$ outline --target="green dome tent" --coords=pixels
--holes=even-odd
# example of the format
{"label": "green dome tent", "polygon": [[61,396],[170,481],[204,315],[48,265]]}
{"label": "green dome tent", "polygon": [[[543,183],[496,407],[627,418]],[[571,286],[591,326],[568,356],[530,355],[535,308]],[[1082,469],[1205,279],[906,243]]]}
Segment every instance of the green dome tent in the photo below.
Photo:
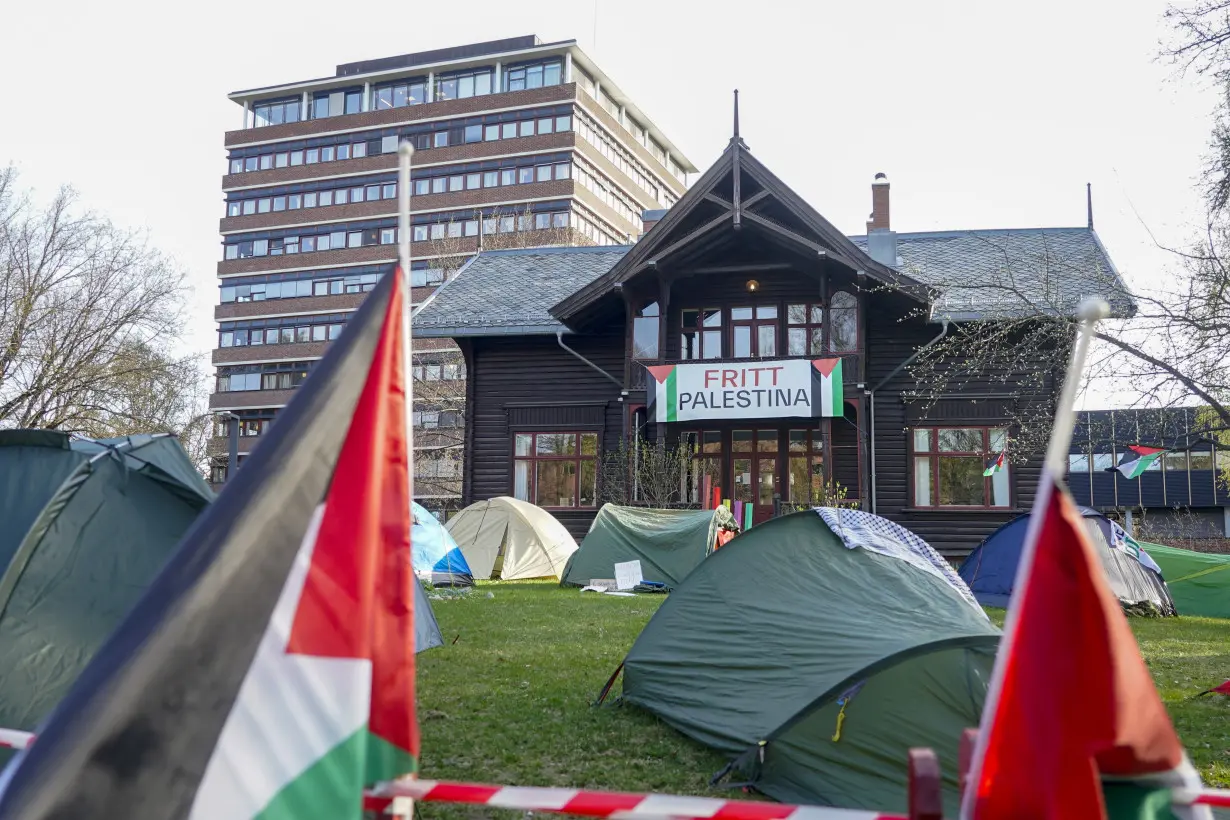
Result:
{"label": "green dome tent", "polygon": [[1170,594],[1180,615],[1222,618],[1230,618],[1230,555],[1202,553],[1145,542],[1138,542],[1160,567]]}
{"label": "green dome tent", "polygon": [[862,527],[839,537],[814,510],[773,519],[742,534],[697,567],[660,607],[631,648],[624,662],[623,699],[648,710],[689,737],[733,757],[730,768],[745,775],[750,786],[780,801],[902,812],[907,809],[907,751],[915,746],[931,747],[940,756],[945,778],[945,814],[957,814],[957,756],[962,730],[978,725],[1000,635],[958,580],[920,562],[885,553],[884,538],[897,538],[902,551],[925,543],[885,519],[865,514]]}
{"label": "green dome tent", "polygon": [[[55,706],[100,645],[148,585],[199,513],[213,499],[213,492],[195,470],[173,435],[144,435],[102,440],[78,440],[56,430],[0,430],[0,571],[0,727],[31,731]],[[0,766],[5,762],[5,750],[0,750]]]}
{"label": "green dome tent", "polygon": [[601,508],[580,546],[570,557],[562,575],[561,585],[585,586],[593,579],[614,579],[614,563],[640,560],[643,579],[674,588],[713,551],[719,530],[736,528],[733,516],[723,505],[713,510],[676,510],[621,506],[607,503]]}

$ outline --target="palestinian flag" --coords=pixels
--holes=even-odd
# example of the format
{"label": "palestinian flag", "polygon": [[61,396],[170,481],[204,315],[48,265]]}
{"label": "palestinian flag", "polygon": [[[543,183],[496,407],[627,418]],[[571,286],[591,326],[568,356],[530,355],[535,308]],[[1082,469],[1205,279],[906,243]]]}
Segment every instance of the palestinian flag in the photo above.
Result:
{"label": "palestinian flag", "polygon": [[1156,818],[1201,815],[1207,808],[1171,809],[1172,788],[1199,788],[1199,777],[1188,761],[1108,581],[1074,502],[1048,472],[1043,476],[1027,536],[1008,617],[982,719],[981,730],[962,817],[986,820],[1013,818]]}
{"label": "palestinian flag", "polygon": [[841,417],[844,413],[843,374],[841,358],[813,360],[812,365],[820,376],[820,382],[818,390],[820,398],[821,417]]}
{"label": "palestinian flag", "polygon": [[984,471],[983,476],[988,477],[1004,469],[1006,462],[1006,452],[1001,452],[998,456]]}
{"label": "palestinian flag", "polygon": [[1156,448],[1137,445],[1130,445],[1128,449],[1137,454],[1137,458],[1120,464],[1107,470],[1110,471],[1118,471],[1128,479],[1134,479],[1138,477],[1168,450],[1164,448]]}
{"label": "palestinian flag", "polygon": [[142,820],[177,818],[244,820],[359,820],[363,787],[415,771],[418,741],[414,709],[414,637],[403,341],[401,276],[386,274],[241,469],[189,531],[174,557],[93,660],[26,751],[12,763],[0,785],[0,817],[45,818],[80,816]]}

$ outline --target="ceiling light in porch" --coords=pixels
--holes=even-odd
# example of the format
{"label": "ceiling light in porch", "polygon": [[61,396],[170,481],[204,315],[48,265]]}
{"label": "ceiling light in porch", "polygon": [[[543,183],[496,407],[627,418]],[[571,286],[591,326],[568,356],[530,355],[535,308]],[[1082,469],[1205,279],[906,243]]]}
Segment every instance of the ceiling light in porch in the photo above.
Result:
{"label": "ceiling light in porch", "polygon": [[748,292],[755,292],[760,288],[760,283],[755,279],[749,279],[746,283],[746,288]]}

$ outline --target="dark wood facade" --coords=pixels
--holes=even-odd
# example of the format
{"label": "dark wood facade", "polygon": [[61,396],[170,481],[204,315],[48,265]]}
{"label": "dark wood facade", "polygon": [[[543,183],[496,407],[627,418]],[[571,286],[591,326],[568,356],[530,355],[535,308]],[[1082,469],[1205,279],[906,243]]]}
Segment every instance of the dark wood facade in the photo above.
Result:
{"label": "dark wood facade", "polygon": [[[514,493],[515,435],[537,432],[595,432],[602,452],[637,434],[676,446],[688,431],[711,430],[722,436],[722,494],[730,498],[736,464],[773,477],[775,494],[790,501],[790,431],[814,431],[826,478],[840,483],[859,505],[902,524],[948,555],[963,555],[996,528],[1029,507],[1040,473],[1041,455],[1010,467],[1007,499],[998,494],[995,508],[919,507],[914,495],[915,458],[910,430],[918,426],[984,428],[1008,425],[1013,405],[1002,382],[966,383],[959,395],[941,397],[925,414],[905,399],[914,384],[900,365],[939,332],[941,326],[924,320],[927,295],[922,287],[866,256],[748,154],[737,137],[725,155],[609,273],[551,308],[565,332],[563,341],[588,364],[550,335],[473,336],[459,340],[467,359],[469,383],[464,503]],[[640,424],[637,409],[646,405],[645,365],[683,362],[683,320],[701,308],[721,310],[722,349],[716,363],[737,362],[732,325],[737,307],[776,307],[777,319],[772,323],[773,359],[789,358],[787,313],[789,305],[819,305],[825,312],[819,325],[824,355],[842,357],[846,417],[829,419],[755,419],[702,424]],[[659,309],[657,355],[634,362],[634,316],[651,303]],[[834,349],[832,306],[839,293],[852,297],[858,336]],[[584,535],[597,510],[591,507],[551,510],[578,538]],[[754,431],[760,454],[745,458],[732,451],[740,431]],[[809,349],[800,358],[817,358]]]}

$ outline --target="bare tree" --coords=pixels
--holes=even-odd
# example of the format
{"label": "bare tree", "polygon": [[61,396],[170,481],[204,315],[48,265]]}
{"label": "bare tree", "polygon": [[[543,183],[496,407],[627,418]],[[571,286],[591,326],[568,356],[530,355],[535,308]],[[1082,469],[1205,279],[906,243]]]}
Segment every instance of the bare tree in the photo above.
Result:
{"label": "bare tree", "polygon": [[0,172],[0,426],[56,428],[94,436],[178,430],[195,410],[201,387],[200,369],[194,360],[169,355],[182,329],[184,285],[183,273],[136,234],[119,229],[102,216],[80,209],[74,191],[63,187],[45,208],[36,206],[29,191],[18,191],[16,171],[11,167]]}

